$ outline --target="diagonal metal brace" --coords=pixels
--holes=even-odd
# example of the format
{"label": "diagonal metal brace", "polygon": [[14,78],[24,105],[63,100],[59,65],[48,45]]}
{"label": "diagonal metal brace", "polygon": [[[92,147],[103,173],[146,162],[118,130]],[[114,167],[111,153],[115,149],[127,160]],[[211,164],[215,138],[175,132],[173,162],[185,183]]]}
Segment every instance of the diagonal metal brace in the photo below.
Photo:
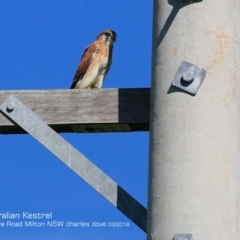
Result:
{"label": "diagonal metal brace", "polygon": [[114,181],[83,155],[79,152],[64,139],[52,129],[35,114],[18,100],[18,99],[11,95],[6,100],[0,107],[0,109],[5,115],[31,135],[64,163],[112,204],[145,232],[147,231],[147,209],[144,207],[136,200],[124,190]]}

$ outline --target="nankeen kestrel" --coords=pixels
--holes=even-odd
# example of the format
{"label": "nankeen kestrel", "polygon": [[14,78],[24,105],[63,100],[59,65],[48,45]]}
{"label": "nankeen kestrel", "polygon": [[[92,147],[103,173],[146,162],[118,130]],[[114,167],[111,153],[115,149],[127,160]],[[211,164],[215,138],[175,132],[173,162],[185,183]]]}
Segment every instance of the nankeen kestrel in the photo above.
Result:
{"label": "nankeen kestrel", "polygon": [[104,30],[99,34],[94,42],[86,48],[82,56],[79,64],[73,79],[73,82],[70,88],[73,89],[87,89],[96,88],[100,89],[102,86],[105,78],[108,72],[112,62],[112,57],[113,45],[116,40],[117,35],[114,31],[110,30]]}

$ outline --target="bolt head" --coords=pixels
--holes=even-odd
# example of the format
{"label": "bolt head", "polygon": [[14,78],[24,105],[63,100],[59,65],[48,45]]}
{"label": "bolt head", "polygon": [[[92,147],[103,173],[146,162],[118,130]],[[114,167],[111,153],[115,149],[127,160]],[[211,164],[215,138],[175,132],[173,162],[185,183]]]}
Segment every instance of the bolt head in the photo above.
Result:
{"label": "bolt head", "polygon": [[187,81],[188,82],[195,80],[194,79],[194,75],[193,71],[189,70],[186,70],[183,74],[182,78],[183,76],[183,80]]}
{"label": "bolt head", "polygon": [[6,107],[8,112],[10,112],[14,110],[15,104],[12,102],[8,102]]}

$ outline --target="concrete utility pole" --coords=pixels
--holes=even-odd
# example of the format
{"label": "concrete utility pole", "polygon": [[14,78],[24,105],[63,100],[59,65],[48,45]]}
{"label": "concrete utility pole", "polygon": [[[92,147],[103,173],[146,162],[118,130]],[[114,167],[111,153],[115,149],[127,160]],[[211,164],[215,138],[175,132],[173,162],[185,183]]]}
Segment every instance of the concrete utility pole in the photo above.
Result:
{"label": "concrete utility pole", "polygon": [[[175,234],[175,239],[189,239],[177,237],[177,233],[187,233],[192,234],[194,240],[208,240],[212,239],[221,240],[233,240],[240,239],[240,27],[240,0],[204,0],[197,3],[180,0],[154,0],[153,30],[151,108],[150,133],[149,195],[148,218],[148,240],[172,240]],[[189,94],[170,86],[176,72],[182,60],[190,62],[207,70],[207,74],[200,88],[195,96]]]}

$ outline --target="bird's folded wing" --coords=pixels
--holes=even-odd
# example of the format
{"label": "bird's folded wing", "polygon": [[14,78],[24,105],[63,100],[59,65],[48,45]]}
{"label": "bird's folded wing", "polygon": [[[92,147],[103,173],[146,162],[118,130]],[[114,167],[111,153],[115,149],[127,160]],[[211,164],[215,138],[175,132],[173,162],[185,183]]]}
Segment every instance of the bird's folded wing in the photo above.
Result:
{"label": "bird's folded wing", "polygon": [[92,44],[86,48],[82,56],[78,67],[74,76],[72,85],[71,85],[70,89],[74,89],[77,83],[82,79],[90,65],[94,58],[96,54],[98,49],[97,45],[93,43],[94,44]]}

